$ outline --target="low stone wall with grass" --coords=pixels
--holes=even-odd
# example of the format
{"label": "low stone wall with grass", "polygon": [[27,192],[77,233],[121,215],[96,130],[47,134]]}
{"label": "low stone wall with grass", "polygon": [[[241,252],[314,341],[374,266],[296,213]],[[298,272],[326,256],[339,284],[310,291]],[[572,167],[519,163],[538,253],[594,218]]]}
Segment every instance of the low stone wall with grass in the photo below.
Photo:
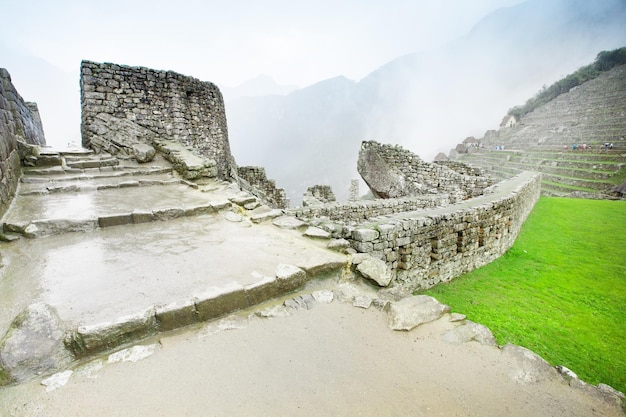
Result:
{"label": "low stone wall with grass", "polygon": [[513,244],[525,220],[539,198],[541,186],[541,174],[525,172],[509,180],[497,184],[489,194],[444,207],[400,213],[368,220],[344,235],[357,252],[366,253],[385,262],[393,277],[390,285],[401,286],[410,291],[427,288],[452,279],[486,264],[503,255]]}

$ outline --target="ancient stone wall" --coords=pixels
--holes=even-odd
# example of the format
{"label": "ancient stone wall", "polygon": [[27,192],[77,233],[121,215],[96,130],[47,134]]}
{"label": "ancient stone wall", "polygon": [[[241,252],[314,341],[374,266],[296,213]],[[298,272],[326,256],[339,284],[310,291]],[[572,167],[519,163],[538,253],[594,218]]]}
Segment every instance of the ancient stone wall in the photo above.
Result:
{"label": "ancient stone wall", "polygon": [[369,254],[385,262],[394,275],[393,282],[411,291],[432,287],[441,282],[445,282],[495,260],[511,247],[523,223],[539,198],[541,186],[541,174],[526,172],[512,179],[495,185],[493,193],[445,207],[387,216],[365,223],[346,233],[346,237],[357,252]]}
{"label": "ancient stone wall", "polygon": [[152,132],[159,139],[176,141],[200,154],[215,161],[219,178],[223,179],[236,178],[236,166],[230,150],[223,98],[216,85],[170,71],[162,71],[139,67],[132,67],[113,64],[82,61],[81,69],[82,144],[89,148],[93,138],[98,136],[97,116],[104,113],[116,118],[130,121]]}
{"label": "ancient stone wall", "polygon": [[331,187],[328,185],[314,185],[316,186],[309,187],[303,196],[303,207],[311,206],[315,206],[323,204],[335,202],[336,198],[333,192]]}
{"label": "ancient stone wall", "polygon": [[541,175],[536,173],[526,172],[512,179],[496,184],[486,193],[478,197],[454,203],[444,194],[343,203],[331,203],[319,206],[294,208],[286,212],[291,215],[324,228],[335,238],[347,239],[353,249],[360,253],[366,253],[384,261],[393,276],[392,285],[399,285],[410,291],[434,286],[438,283],[447,281],[488,263],[502,255],[513,243],[523,223],[539,197],[541,188]]}
{"label": "ancient stone wall", "polygon": [[445,160],[439,160],[434,162],[439,165],[445,166],[458,173],[465,176],[479,176],[486,177],[487,173],[485,169],[480,167],[474,166],[461,162],[457,161]]}
{"label": "ancient stone wall", "polygon": [[6,69],[0,67],[0,218],[4,214],[15,193],[21,172],[18,142],[33,145],[45,145],[45,138],[36,103],[26,103],[13,86],[10,75]]}
{"label": "ancient stone wall", "polygon": [[445,193],[449,195],[452,202],[459,201],[482,194],[485,188],[493,184],[493,180],[486,176],[466,175],[457,172],[443,165],[425,162],[417,155],[399,146],[383,145],[373,141],[362,142],[358,163],[358,171],[375,196],[381,198],[393,198]]}
{"label": "ancient stone wall", "polygon": [[289,200],[284,189],[276,187],[275,181],[267,178],[264,167],[252,166],[238,167],[239,184],[242,188],[250,192],[267,204],[275,208],[284,209],[289,207]]}
{"label": "ancient stone wall", "polygon": [[450,200],[448,194],[441,194],[439,195],[427,195],[415,197],[409,197],[389,199],[363,200],[340,203],[336,202],[313,206],[292,208],[288,212],[289,214],[307,221],[317,218],[327,218],[330,220],[348,224],[362,222],[373,217],[381,216],[405,212],[445,206],[450,204]]}

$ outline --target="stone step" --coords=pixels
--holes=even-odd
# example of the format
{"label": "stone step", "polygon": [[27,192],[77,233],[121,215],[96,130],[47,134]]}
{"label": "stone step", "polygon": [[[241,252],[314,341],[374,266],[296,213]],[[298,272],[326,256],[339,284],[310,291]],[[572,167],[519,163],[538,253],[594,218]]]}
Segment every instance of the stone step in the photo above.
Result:
{"label": "stone step", "polygon": [[76,231],[89,231],[95,228],[126,224],[147,222],[216,213],[221,210],[229,209],[233,205],[228,199],[229,194],[227,185],[223,184],[215,191],[207,193],[184,184],[173,184],[166,187],[144,187],[134,186],[111,188],[90,191],[64,192],[41,194],[16,195],[12,205],[4,217],[4,231],[22,233],[26,237],[36,237]]}
{"label": "stone step", "polygon": [[[58,181],[50,178],[29,178],[21,182],[18,192],[19,195],[46,194],[64,192],[81,192],[102,190],[112,188],[159,186],[179,184],[184,181],[169,174],[135,175],[128,171],[125,175],[109,176],[83,176],[68,178],[62,178]],[[38,180],[36,181],[27,181],[29,180]]]}
{"label": "stone step", "polygon": [[119,165],[119,160],[116,158],[110,158],[106,159],[81,159],[73,161],[66,161],[66,166],[70,168],[76,168],[81,169],[106,167]]}
{"label": "stone step", "polygon": [[[309,239],[287,233],[271,225],[253,225],[229,222],[220,216],[203,216],[196,218],[178,218],[167,223],[137,224],[122,227],[97,229],[93,233],[52,236],[45,239],[21,239],[2,248],[6,276],[15,277],[15,284],[24,290],[5,292],[0,300],[0,339],[18,314],[36,301],[46,302],[53,307],[68,331],[66,347],[77,359],[110,351],[126,343],[135,342],[149,335],[213,319],[238,310],[258,305],[274,297],[283,297],[305,286],[309,281],[330,278],[339,279],[347,261],[346,256],[328,250]],[[39,288],[45,288],[45,299],[41,294]]]}
{"label": "stone step", "polygon": [[21,182],[72,181],[79,179],[89,179],[97,177],[112,177],[128,175],[149,175],[168,174],[173,172],[173,168],[166,166],[150,166],[138,167],[132,166],[119,165],[99,168],[84,168],[86,169],[56,167],[43,169],[31,168],[23,168],[23,175]]}

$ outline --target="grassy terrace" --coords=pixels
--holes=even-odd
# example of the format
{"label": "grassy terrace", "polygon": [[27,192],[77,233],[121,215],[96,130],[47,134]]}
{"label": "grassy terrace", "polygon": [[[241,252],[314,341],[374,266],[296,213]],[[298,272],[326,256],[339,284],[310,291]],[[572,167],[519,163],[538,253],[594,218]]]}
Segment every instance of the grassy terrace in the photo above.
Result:
{"label": "grassy terrace", "polygon": [[466,314],[469,319],[485,325],[491,329],[500,344],[512,343],[529,348],[554,365],[564,365],[576,372],[580,378],[590,383],[606,383],[623,392],[626,387],[626,327],[623,322],[626,312],[626,202],[542,197],[525,223],[515,244],[503,257],[488,265],[453,281],[424,292],[451,306],[453,311]]}

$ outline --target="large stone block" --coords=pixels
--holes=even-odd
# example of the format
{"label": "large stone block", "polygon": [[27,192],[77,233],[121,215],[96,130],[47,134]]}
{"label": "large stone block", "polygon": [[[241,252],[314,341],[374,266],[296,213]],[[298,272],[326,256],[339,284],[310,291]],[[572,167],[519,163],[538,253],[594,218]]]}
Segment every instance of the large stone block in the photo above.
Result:
{"label": "large stone block", "polygon": [[30,306],[17,316],[0,342],[0,386],[13,382],[22,382],[34,377],[51,373],[59,370],[68,365],[74,359],[64,345],[65,331],[65,326],[58,316],[54,308],[44,303],[38,303]]}

